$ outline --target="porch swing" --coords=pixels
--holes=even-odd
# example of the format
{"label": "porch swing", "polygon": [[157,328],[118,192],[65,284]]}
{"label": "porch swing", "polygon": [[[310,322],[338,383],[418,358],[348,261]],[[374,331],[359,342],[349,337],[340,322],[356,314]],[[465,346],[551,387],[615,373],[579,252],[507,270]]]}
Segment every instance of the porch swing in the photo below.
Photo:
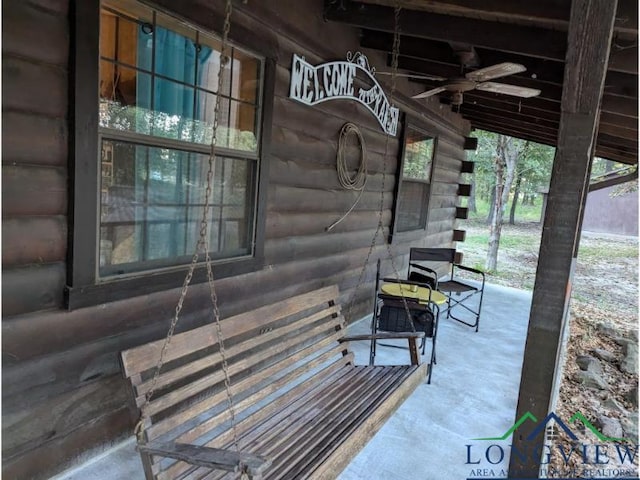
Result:
{"label": "porch swing", "polygon": [[[412,391],[426,379],[428,364],[420,364],[417,343],[423,332],[380,333],[373,335],[345,336],[346,326],[338,304],[338,286],[329,286],[228,318],[221,322],[207,235],[219,106],[216,96],[206,195],[198,242],[166,338],[124,351],[121,356],[124,373],[131,383],[141,416],[136,426],[137,446],[147,479],[263,479],[335,478]],[[182,333],[174,333],[202,249],[204,253],[212,310],[213,322]],[[407,338],[412,364],[396,366],[355,366],[349,341]],[[231,0],[227,0],[221,51],[221,70],[228,60],[225,55],[230,26]],[[354,292],[354,299],[382,228],[382,215],[380,211],[378,225]],[[397,68],[398,34],[397,24],[400,9],[396,6],[396,31],[394,45],[394,72]],[[390,248],[387,243],[387,250],[398,278]],[[218,90],[224,75],[218,75]],[[392,95],[396,87],[392,77]]]}

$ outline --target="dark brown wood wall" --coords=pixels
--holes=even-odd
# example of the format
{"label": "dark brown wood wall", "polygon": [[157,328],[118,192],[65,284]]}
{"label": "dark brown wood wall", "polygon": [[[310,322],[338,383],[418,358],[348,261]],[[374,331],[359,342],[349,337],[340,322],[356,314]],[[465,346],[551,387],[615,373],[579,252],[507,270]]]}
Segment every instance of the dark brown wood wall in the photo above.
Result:
{"label": "dark brown wood wall", "polygon": [[[131,435],[135,415],[118,361],[118,351],[164,336],[179,293],[177,289],[68,312],[62,308],[66,272],[68,188],[69,171],[67,117],[68,103],[69,9],[67,0],[27,0],[20,2],[3,2],[3,322],[3,473],[6,478],[46,478],[72,464],[78,455]],[[270,157],[262,159],[269,169],[264,270],[218,281],[223,316],[234,314],[324,285],[339,283],[344,304],[350,300],[377,224],[383,163],[386,167],[383,220],[388,229],[391,220],[399,139],[386,139],[373,116],[355,102],[337,101],[309,107],[287,99],[291,53],[303,54],[312,63],[343,58],[348,50],[358,50],[358,31],[322,21],[322,1],[250,1],[244,13],[235,13],[231,36],[246,46],[259,45],[277,64]],[[405,236],[392,244],[398,267],[404,269],[409,246],[450,246],[455,222],[456,197],[466,124],[455,115],[425,108],[421,111],[404,96],[409,84],[401,83],[396,101],[404,111],[420,117],[439,136],[428,230]],[[356,194],[340,189],[335,171],[336,141],[340,129],[349,120],[361,126],[370,156],[367,190],[354,212],[328,234],[324,229],[342,215],[354,201]],[[219,28],[220,2],[160,0],[183,17],[199,20],[204,27]],[[205,285],[194,285],[178,330],[186,329],[207,322],[208,297]],[[386,248],[379,242],[372,256],[364,283],[357,293],[352,318],[358,318],[370,310],[376,258],[386,258]],[[387,58],[370,55],[371,64],[383,65]],[[388,259],[384,262],[386,273],[391,271]]]}

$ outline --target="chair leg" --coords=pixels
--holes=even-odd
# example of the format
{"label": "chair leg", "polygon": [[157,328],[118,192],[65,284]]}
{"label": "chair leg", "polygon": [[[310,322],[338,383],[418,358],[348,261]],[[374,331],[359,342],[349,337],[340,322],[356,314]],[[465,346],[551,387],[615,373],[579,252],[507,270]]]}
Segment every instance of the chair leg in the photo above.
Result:
{"label": "chair leg", "polygon": [[[372,338],[371,341],[370,348],[370,352],[369,365],[373,367],[375,359],[376,351],[376,342],[375,338]],[[374,336],[377,332],[377,320],[376,313],[375,311],[372,319],[371,332]]]}
{"label": "chair leg", "polygon": [[[470,327],[474,328],[477,333],[479,329],[479,323],[481,311],[483,295],[483,289],[482,289],[466,297],[459,301],[453,300],[456,303],[452,306],[454,307],[448,306],[448,317],[458,322]],[[451,310],[458,306],[462,307],[472,313],[476,320],[472,323],[466,321],[458,317],[451,313]],[[468,299],[476,295],[478,293],[480,293],[480,299],[477,310],[475,310],[466,305],[462,303]],[[452,300],[449,296],[449,304]]]}

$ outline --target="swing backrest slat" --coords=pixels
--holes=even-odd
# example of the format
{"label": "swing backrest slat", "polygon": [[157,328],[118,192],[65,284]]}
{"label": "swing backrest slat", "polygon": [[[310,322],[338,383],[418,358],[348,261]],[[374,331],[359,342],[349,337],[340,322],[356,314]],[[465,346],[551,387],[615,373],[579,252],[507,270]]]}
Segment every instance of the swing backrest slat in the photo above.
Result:
{"label": "swing backrest slat", "polygon": [[[346,333],[344,319],[337,304],[339,294],[336,286],[329,286],[222,320],[221,325],[225,341],[225,356],[231,381],[230,390],[234,398],[237,431],[241,434],[251,429],[255,423],[307,391],[343,366],[354,362],[347,343],[338,342]],[[155,385],[154,394],[145,407],[149,417],[144,432],[145,442],[175,442],[224,447],[232,440],[231,422],[215,325],[207,325],[173,336],[165,354],[164,365]],[[152,384],[152,378],[164,341],[160,340],[122,352],[123,371],[132,384],[137,406],[141,407]],[[170,478],[183,472],[187,465],[178,461],[168,467],[152,456],[145,468],[158,478]]]}

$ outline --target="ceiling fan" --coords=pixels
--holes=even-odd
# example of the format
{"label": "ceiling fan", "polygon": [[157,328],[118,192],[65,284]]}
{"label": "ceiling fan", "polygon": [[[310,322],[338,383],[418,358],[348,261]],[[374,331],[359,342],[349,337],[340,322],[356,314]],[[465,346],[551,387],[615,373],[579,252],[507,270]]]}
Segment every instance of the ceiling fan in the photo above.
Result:
{"label": "ceiling fan", "polygon": [[[504,62],[469,72],[458,77],[448,78],[433,75],[415,74],[397,74],[399,75],[414,78],[419,78],[437,82],[445,82],[444,84],[411,97],[418,99],[430,97],[444,91],[451,91],[451,105],[458,106],[463,103],[463,93],[474,89],[524,98],[534,97],[540,94],[541,90],[531,88],[490,81],[491,80],[526,71],[526,67],[520,64],[508,62]],[[377,72],[383,74],[389,74],[389,72]]]}

